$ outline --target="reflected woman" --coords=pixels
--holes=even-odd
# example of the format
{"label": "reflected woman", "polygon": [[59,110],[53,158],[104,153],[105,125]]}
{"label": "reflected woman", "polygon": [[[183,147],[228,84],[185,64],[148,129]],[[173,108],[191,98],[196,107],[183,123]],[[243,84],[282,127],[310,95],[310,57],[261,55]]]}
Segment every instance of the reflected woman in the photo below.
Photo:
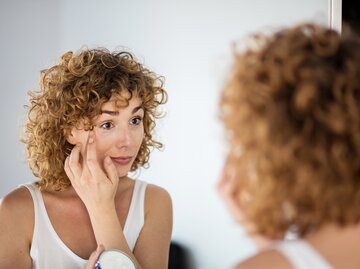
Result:
{"label": "reflected woman", "polygon": [[[221,114],[228,136],[230,152],[219,188],[233,214],[264,247],[261,252],[239,264],[236,268],[300,269],[360,268],[359,250],[360,244],[360,172],[360,37],[346,29],[342,35],[324,27],[309,24],[286,29],[269,36],[256,35],[257,46],[236,54],[232,75],[222,93]],[[296,240],[284,240],[284,235],[290,232],[298,236]]]}
{"label": "reflected woman", "polygon": [[[172,226],[172,208],[170,196],[165,190],[157,186],[129,178],[128,173],[148,164],[150,148],[158,148],[163,145],[153,139],[153,132],[156,119],[160,116],[158,106],[165,103],[167,98],[161,78],[138,63],[129,52],[110,52],[104,49],[85,49],[76,54],[71,52],[65,53],[58,64],[42,72],[39,92],[31,93],[29,109],[24,141],[26,145],[30,167],[37,178],[35,182],[21,186],[3,198],[0,207],[0,267],[7,268],[93,268],[97,256],[102,250],[117,249],[129,256],[137,268],[167,268],[169,248]],[[87,262],[92,252],[92,258]]]}

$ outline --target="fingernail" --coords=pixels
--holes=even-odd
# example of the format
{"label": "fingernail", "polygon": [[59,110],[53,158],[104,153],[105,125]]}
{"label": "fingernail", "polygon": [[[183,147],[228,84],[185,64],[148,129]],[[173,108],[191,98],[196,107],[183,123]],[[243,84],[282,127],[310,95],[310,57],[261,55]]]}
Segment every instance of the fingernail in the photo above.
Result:
{"label": "fingernail", "polygon": [[90,144],[94,142],[94,139],[91,137],[90,136],[88,143],[89,141],[89,145]]}

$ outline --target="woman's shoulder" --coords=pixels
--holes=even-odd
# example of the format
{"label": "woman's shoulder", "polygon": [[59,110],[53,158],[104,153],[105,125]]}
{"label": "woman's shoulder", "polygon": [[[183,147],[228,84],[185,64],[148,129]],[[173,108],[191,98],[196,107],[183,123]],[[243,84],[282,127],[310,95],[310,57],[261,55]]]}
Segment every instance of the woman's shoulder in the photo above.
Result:
{"label": "woman's shoulder", "polygon": [[147,184],[146,188],[145,197],[145,213],[152,212],[156,214],[157,213],[161,213],[166,212],[169,214],[173,213],[172,212],[172,202],[171,197],[168,191],[165,189],[157,185],[153,184]]}
{"label": "woman's shoulder", "polygon": [[33,206],[32,199],[31,195],[27,188],[23,186],[20,186],[7,194],[3,197],[1,198],[0,203],[0,211],[8,213],[7,212],[15,214],[19,212],[19,211],[25,214],[28,212],[33,210]]}
{"label": "woman's shoulder", "polygon": [[4,196],[0,201],[0,226],[8,232],[13,234],[15,236],[19,235],[24,236],[25,233],[29,236],[28,239],[30,239],[34,223],[34,208],[30,192],[24,187],[22,186],[15,189],[9,193]]}
{"label": "woman's shoulder", "polygon": [[147,183],[146,191],[146,195],[145,196],[147,201],[152,203],[161,202],[171,203],[171,197],[168,191],[162,187],[158,186],[159,185],[151,184]]}
{"label": "woman's shoulder", "polygon": [[274,249],[269,249],[261,252],[243,261],[233,268],[236,269],[291,269],[293,268],[289,262],[281,253]]}

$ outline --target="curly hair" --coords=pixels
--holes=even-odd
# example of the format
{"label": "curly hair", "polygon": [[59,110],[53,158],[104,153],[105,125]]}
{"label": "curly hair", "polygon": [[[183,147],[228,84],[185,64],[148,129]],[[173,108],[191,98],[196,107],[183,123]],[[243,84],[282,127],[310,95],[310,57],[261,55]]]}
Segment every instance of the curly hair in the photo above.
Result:
{"label": "curly hair", "polygon": [[123,91],[129,92],[129,98],[123,101],[127,104],[133,95],[141,98],[144,111],[144,138],[137,156],[132,166],[131,171],[148,164],[149,155],[152,148],[161,148],[163,144],[153,139],[153,133],[155,126],[155,120],[162,115],[157,109],[159,105],[164,104],[167,100],[167,94],[163,87],[163,78],[145,68],[128,52],[111,52],[102,48],[97,49],[85,49],[76,54],[72,52],[68,52],[62,55],[58,64],[48,69],[41,71],[40,86],[40,92],[30,92],[30,102],[27,122],[25,128],[25,136],[22,140],[26,144],[28,161],[33,174],[39,178],[37,183],[41,188],[50,186],[58,190],[66,189],[71,184],[64,170],[64,161],[74,147],[66,140],[66,136],[74,126],[78,126],[80,122],[84,123],[86,130],[91,128],[95,117],[101,114],[101,106],[115,94],[119,100]]}
{"label": "curly hair", "polygon": [[241,52],[235,52],[232,72],[222,92],[220,104],[220,117],[224,123],[229,145],[229,166],[235,170],[235,199],[249,220],[254,223],[256,232],[271,238],[279,237],[288,231],[294,231],[303,236],[326,223],[345,225],[357,223],[360,218],[360,38],[348,29],[344,30],[342,35],[330,29],[315,24],[303,24],[268,35],[254,35],[254,41],[258,45]]}

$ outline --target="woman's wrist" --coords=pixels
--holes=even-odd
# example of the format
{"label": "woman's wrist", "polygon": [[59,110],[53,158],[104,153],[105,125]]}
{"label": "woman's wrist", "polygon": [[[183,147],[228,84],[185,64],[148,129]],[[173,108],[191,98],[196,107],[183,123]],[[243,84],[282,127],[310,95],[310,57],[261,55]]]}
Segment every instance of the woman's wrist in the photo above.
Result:
{"label": "woman's wrist", "polygon": [[95,266],[96,269],[115,269],[119,268],[130,269],[136,269],[136,264],[130,256],[126,253],[120,250],[116,249],[109,249],[100,254],[100,255]]}
{"label": "woman's wrist", "polygon": [[[122,227],[117,214],[115,207],[108,207],[104,208],[98,207],[89,213],[90,219],[95,236],[98,243],[104,244],[106,250],[107,249],[114,248],[118,249],[127,250],[127,246],[125,237],[121,236],[122,232]],[[114,237],[115,234],[119,236]]]}
{"label": "woman's wrist", "polygon": [[104,203],[98,203],[85,205],[90,216],[99,217],[106,215],[116,214],[116,210],[115,203],[112,201]]}

